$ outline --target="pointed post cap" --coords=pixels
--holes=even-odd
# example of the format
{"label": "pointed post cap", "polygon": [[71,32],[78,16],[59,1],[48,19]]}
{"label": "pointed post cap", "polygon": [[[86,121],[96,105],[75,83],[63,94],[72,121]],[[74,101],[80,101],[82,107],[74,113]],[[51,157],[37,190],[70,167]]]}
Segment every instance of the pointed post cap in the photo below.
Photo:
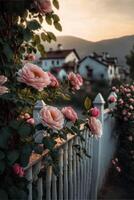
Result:
{"label": "pointed post cap", "polygon": [[101,93],[98,93],[98,94],[94,100],[93,103],[96,104],[101,105],[105,104],[104,98],[102,97]]}
{"label": "pointed post cap", "polygon": [[42,108],[44,108],[42,107],[46,105],[44,101],[42,100],[37,100],[34,107],[35,109],[39,109],[40,110]]}
{"label": "pointed post cap", "polygon": [[117,98],[117,94],[115,92],[111,92],[108,98],[112,96],[115,96],[113,97]]}

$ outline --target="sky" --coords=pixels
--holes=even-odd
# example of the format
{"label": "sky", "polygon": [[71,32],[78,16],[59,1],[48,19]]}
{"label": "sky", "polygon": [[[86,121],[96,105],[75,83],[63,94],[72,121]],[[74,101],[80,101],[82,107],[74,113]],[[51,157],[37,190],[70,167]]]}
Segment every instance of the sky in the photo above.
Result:
{"label": "sky", "polygon": [[60,10],[56,11],[60,18],[61,18],[61,22],[63,29],[64,30],[60,33],[52,29],[56,35],[70,35],[82,38],[91,41],[97,41],[110,38],[121,37],[121,36],[134,34],[134,0],[59,0],[60,4]]}

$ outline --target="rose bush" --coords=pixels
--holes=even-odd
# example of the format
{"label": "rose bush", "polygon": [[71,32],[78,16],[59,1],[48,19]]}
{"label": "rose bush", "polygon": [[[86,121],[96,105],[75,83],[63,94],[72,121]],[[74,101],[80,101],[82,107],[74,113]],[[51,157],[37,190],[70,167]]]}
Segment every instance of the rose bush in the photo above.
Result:
{"label": "rose bush", "polygon": [[125,84],[127,85],[122,85],[117,88],[115,87],[111,88],[113,89],[111,90],[115,92],[117,96],[115,108],[112,110],[111,111],[112,115],[114,115],[117,121],[117,131],[119,139],[117,154],[117,157],[113,164],[118,172],[124,174],[129,180],[134,181],[134,168],[133,164],[134,158],[134,97],[134,85],[132,84]]}

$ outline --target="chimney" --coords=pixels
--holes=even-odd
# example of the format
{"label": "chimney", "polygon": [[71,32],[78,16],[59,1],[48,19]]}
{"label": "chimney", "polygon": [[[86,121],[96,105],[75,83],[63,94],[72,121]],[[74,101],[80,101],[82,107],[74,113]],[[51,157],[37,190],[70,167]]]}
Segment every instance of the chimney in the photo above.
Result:
{"label": "chimney", "polygon": [[58,44],[57,46],[57,50],[60,50],[58,51],[63,50],[63,48],[62,44]]}
{"label": "chimney", "polygon": [[50,46],[49,51],[52,52],[53,50],[52,46],[51,48]]}

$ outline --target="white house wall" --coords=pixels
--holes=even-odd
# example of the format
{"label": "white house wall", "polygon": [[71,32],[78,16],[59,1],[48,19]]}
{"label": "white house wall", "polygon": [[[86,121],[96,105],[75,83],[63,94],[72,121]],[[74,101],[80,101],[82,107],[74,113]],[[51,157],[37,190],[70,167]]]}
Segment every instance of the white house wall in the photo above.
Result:
{"label": "white house wall", "polygon": [[[46,71],[50,71],[53,67],[60,67],[64,64],[65,60],[63,59],[44,59],[46,60],[42,60],[42,69]],[[55,64],[52,64],[52,60],[54,63]]]}
{"label": "white house wall", "polygon": [[91,77],[87,77],[87,71],[86,66],[87,66],[91,67],[89,68],[93,70],[93,74],[92,75],[93,79],[98,80],[102,80],[102,75],[102,73],[104,77],[103,78],[105,80],[109,80],[108,68],[104,65],[102,65],[102,64],[95,61],[96,60],[91,59],[88,57],[80,63],[79,69],[79,73],[85,78],[89,78]]}
{"label": "white house wall", "polygon": [[74,61],[74,59],[76,63],[79,61],[75,53],[73,52],[71,52],[65,59],[65,63],[67,63],[71,61]]}

